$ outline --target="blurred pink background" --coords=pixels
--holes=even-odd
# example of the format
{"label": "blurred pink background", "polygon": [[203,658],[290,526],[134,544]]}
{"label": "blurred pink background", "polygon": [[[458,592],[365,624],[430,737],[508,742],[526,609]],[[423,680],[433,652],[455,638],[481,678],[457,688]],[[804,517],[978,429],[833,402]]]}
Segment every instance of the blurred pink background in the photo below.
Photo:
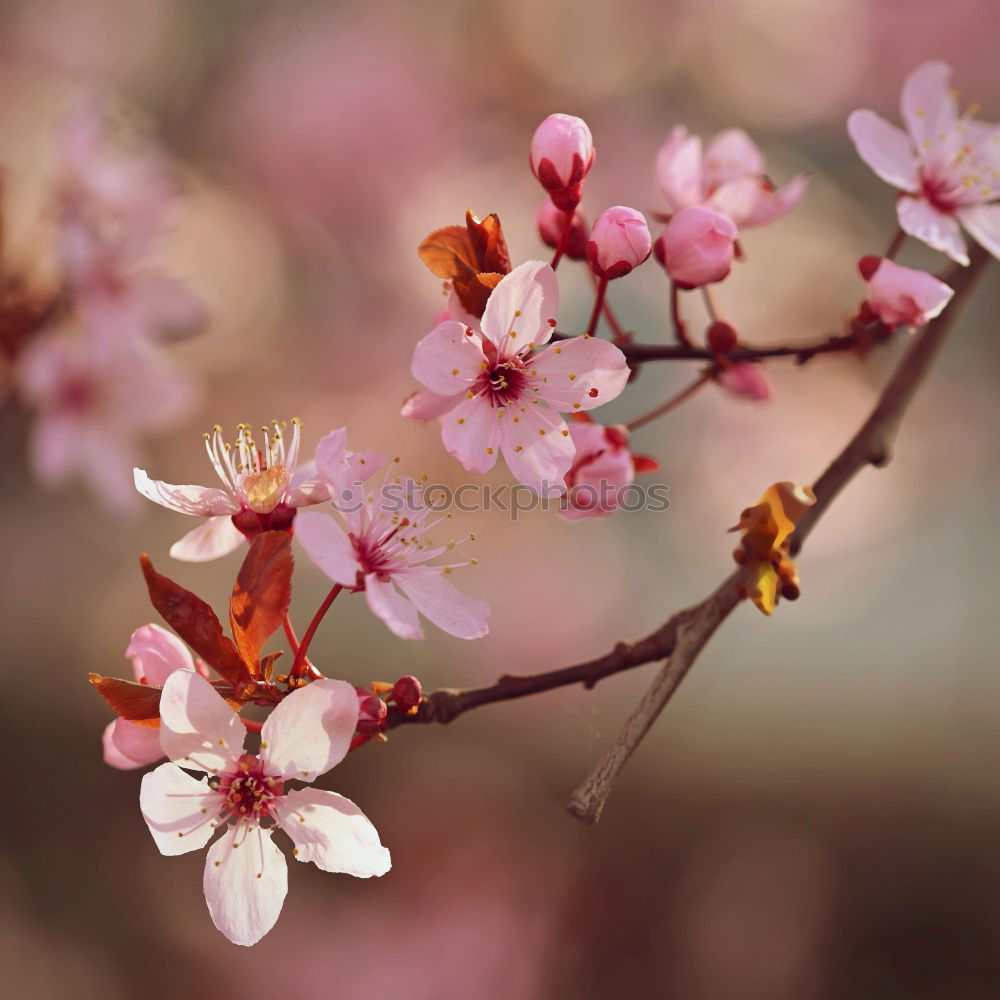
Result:
{"label": "blurred pink background", "polygon": [[[172,564],[166,550],[191,524],[148,504],[131,521],[109,516],[83,491],[42,492],[26,471],[24,418],[4,412],[3,732],[10,755],[0,870],[0,958],[7,997],[405,997],[417,1000],[587,998],[648,994],[693,1000],[992,999],[1000,981],[1000,811],[996,580],[997,283],[991,270],[906,423],[891,467],[863,473],[823,520],[799,563],[804,595],[768,620],[744,606],[726,624],[623,775],[597,828],[581,830],[562,805],[614,735],[655,668],[472,713],[448,727],[410,728],[355,753],[323,782],[360,803],[394,854],[391,874],[366,882],[295,866],[281,921],[256,949],[239,951],[212,928],[201,891],[202,855],[160,858],[137,810],[138,775],[104,767],[98,737],[110,714],[86,683],[86,672],[127,673],[122,653],[133,628],[156,619],[140,582],[138,552],[223,609],[238,562]],[[894,118],[903,76],[928,57],[950,61],[963,96],[1000,120],[1000,7],[990,1],[730,0],[580,6],[567,0],[509,0],[504,5],[160,0],[9,0],[0,7],[0,148],[8,245],[42,212],[53,131],[80,95],[111,90],[181,163],[183,188],[162,253],[210,308],[209,332],[170,350],[206,386],[196,414],[147,452],[147,469],[172,482],[209,482],[200,433],[213,425],[301,416],[309,448],[330,428],[348,424],[353,444],[400,454],[403,467],[453,485],[469,478],[443,451],[436,428],[399,419],[413,346],[441,307],[440,284],[415,257],[420,238],[471,210],[500,213],[515,261],[547,256],[532,227],[542,195],[526,164],[531,130],[550,111],[582,115],[599,149],[582,208],[591,220],[610,203],[658,210],[652,158],[671,126],[748,128],[764,149],[776,181],[807,170],[811,193],[796,213],[746,238],[748,259],[716,293],[723,311],[754,344],[809,338],[837,330],[865,292],[853,263],[884,247],[895,228],[892,194],[855,156],[843,122],[860,105]],[[573,524],[536,512],[514,525],[500,512],[462,516],[481,539],[462,588],[493,605],[491,636],[466,644],[433,630],[425,642],[401,642],[357,605],[336,604],[312,649],[323,670],[361,685],[414,672],[427,688],[488,683],[503,671],[537,672],[601,653],[703,596],[731,568],[728,526],[774,480],[812,481],[864,418],[902,343],[859,363],[844,357],[769,366],[776,399],[764,406],[735,403],[713,388],[635,437],[636,449],[658,456],[672,509]],[[610,300],[646,343],[667,338],[665,278],[653,262],[613,286]],[[693,377],[688,365],[653,365],[601,418],[630,419]],[[592,302],[585,273],[565,266],[561,326],[581,328]],[[320,574],[300,556],[292,618],[302,629],[326,590]],[[940,269],[945,258],[910,246],[903,262]]]}

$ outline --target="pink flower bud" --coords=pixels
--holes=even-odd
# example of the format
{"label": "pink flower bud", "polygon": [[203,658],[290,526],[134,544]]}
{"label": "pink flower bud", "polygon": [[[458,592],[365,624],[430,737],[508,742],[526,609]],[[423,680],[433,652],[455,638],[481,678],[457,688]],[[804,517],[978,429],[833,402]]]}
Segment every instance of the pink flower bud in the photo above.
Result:
{"label": "pink flower bud", "polygon": [[594,162],[595,152],[589,128],[582,119],[564,114],[552,114],[539,125],[532,137],[530,159],[532,171],[549,194],[556,207],[565,211],[572,211],[580,201],[582,181]]}
{"label": "pink flower bud", "polygon": [[725,391],[737,397],[759,402],[768,400],[771,395],[770,384],[763,370],[761,365],[747,361],[739,361],[722,370],[718,377],[719,383]]}
{"label": "pink flower bud", "polygon": [[370,736],[381,730],[387,715],[387,707],[384,701],[365,688],[356,686],[355,689],[358,696],[359,706],[359,716],[356,728],[359,734]]}
{"label": "pink flower bud", "polygon": [[596,276],[611,280],[625,275],[647,259],[651,251],[651,237],[644,216],[636,210],[623,206],[615,206],[604,211],[595,222],[586,250],[587,259]]}
{"label": "pink flower bud", "polygon": [[683,209],[671,218],[655,245],[656,256],[670,276],[679,287],[688,289],[723,280],[728,275],[734,255],[734,247],[738,234],[737,226],[727,216],[703,205],[693,205]]}
{"label": "pink flower bud", "polygon": [[718,319],[710,325],[707,332],[707,340],[709,348],[716,355],[727,354],[738,345],[738,336],[736,331],[730,324]]}
{"label": "pink flower bud", "polygon": [[422,699],[422,686],[417,678],[408,675],[398,679],[392,689],[392,696],[398,711],[405,713],[419,705]]}
{"label": "pink flower bud", "polygon": [[[542,204],[537,215],[537,225],[540,237],[546,245],[554,249],[558,247],[568,213],[561,210],[549,200]],[[564,249],[564,255],[571,260],[585,260],[588,231],[585,220],[579,210],[574,210],[571,215],[570,230]]]}
{"label": "pink flower bud", "polygon": [[871,311],[887,326],[921,326],[941,313],[954,294],[952,288],[932,275],[919,270],[901,266],[888,259],[874,259],[876,266],[872,266],[873,258],[862,258],[859,264],[859,269],[869,282],[870,290],[867,304]]}

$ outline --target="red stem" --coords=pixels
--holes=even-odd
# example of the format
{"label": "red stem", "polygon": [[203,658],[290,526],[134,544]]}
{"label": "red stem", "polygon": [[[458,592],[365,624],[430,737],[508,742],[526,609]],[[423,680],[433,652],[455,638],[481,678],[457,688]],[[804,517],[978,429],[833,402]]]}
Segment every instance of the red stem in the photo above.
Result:
{"label": "red stem", "polygon": [[696,394],[702,387],[710,381],[710,375],[705,373],[678,394],[672,397],[662,404],[645,414],[629,422],[626,426],[629,431],[633,431],[668,413]]}
{"label": "red stem", "polygon": [[[629,333],[625,331],[609,303],[605,300],[602,307],[605,318],[612,330],[613,340],[616,344],[620,346],[631,342],[631,337]],[[588,265],[588,272],[596,291],[598,285],[598,281],[597,277]]]}
{"label": "red stem", "polygon": [[562,230],[552,259],[550,265],[555,271],[565,251],[569,235],[571,231],[574,212],[565,212],[564,210],[563,215],[564,221]]}
{"label": "red stem", "polygon": [[608,277],[601,277],[598,283],[594,306],[586,332],[585,336],[593,336],[597,326],[598,321],[603,305],[608,283]]}
{"label": "red stem", "polygon": [[893,260],[905,242],[907,235],[902,229],[898,229],[884,255],[888,259]]}
{"label": "red stem", "polygon": [[719,317],[711,290],[707,285],[702,285],[701,291],[705,307],[711,322],[717,322]]}
{"label": "red stem", "polygon": [[289,674],[290,678],[300,676],[306,672],[307,666],[306,654],[320,623],[332,604],[343,588],[341,584],[335,584],[319,607],[308,626],[296,653]]}
{"label": "red stem", "polygon": [[262,730],[262,723],[257,721],[246,719],[241,719],[242,722],[247,731],[259,734]]}
{"label": "red stem", "polygon": [[691,348],[694,346],[687,334],[686,327],[681,315],[679,296],[679,290],[676,283],[671,280],[670,307],[675,336],[678,342],[684,347]]}

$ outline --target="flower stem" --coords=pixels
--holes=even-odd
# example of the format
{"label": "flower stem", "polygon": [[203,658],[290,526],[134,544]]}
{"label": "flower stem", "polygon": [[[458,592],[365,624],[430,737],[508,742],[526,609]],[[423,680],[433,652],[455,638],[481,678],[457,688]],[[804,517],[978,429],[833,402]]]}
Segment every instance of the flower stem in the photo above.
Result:
{"label": "flower stem", "polygon": [[608,283],[607,277],[601,277],[597,285],[596,294],[593,310],[588,325],[585,336],[593,336],[597,326],[599,317],[603,306]]}
{"label": "flower stem", "polygon": [[[612,330],[614,344],[615,343],[620,346],[631,342],[631,336],[622,326],[609,303],[605,300],[602,306],[605,318]],[[598,287],[598,278],[588,266],[587,270],[596,291]]]}
{"label": "flower stem", "polygon": [[628,423],[626,426],[629,431],[633,431],[647,424],[673,410],[697,393],[702,387],[710,381],[710,374],[706,372],[678,394],[672,397],[652,410]]}
{"label": "flower stem", "polygon": [[241,721],[248,732],[251,732],[259,734],[262,730],[262,723],[257,721],[241,718]]}
{"label": "flower stem", "polygon": [[719,316],[711,290],[707,285],[703,285],[700,289],[706,310],[710,319],[713,323],[718,321]]}
{"label": "flower stem", "polygon": [[671,317],[676,338],[679,344],[687,348],[691,348],[694,346],[687,334],[686,325],[681,315],[679,289],[676,283],[671,281],[670,305]]}
{"label": "flower stem", "polygon": [[306,654],[320,623],[332,604],[343,588],[341,584],[335,584],[319,607],[309,624],[297,649],[289,674],[290,678],[300,676],[306,672],[307,664]]}
{"label": "flower stem", "polygon": [[898,229],[891,241],[884,255],[885,258],[892,260],[898,253],[905,242],[907,235],[902,229]]}
{"label": "flower stem", "polygon": [[567,212],[563,211],[563,226],[561,232],[550,266],[555,270],[561,260],[566,248],[571,230],[574,212]]}

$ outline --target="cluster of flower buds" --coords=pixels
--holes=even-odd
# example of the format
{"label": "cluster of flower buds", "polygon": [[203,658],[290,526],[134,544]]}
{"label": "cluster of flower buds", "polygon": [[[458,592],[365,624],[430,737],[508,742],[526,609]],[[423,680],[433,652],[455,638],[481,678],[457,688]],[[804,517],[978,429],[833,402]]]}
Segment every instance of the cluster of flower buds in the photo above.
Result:
{"label": "cluster of flower buds", "polygon": [[392,684],[384,682],[372,682],[369,688],[356,687],[359,703],[359,719],[356,732],[351,744],[352,750],[374,738],[381,742],[385,741],[384,729],[388,718],[387,702],[391,702],[399,715],[415,715],[423,698],[422,687],[418,679],[411,675],[405,675]]}

